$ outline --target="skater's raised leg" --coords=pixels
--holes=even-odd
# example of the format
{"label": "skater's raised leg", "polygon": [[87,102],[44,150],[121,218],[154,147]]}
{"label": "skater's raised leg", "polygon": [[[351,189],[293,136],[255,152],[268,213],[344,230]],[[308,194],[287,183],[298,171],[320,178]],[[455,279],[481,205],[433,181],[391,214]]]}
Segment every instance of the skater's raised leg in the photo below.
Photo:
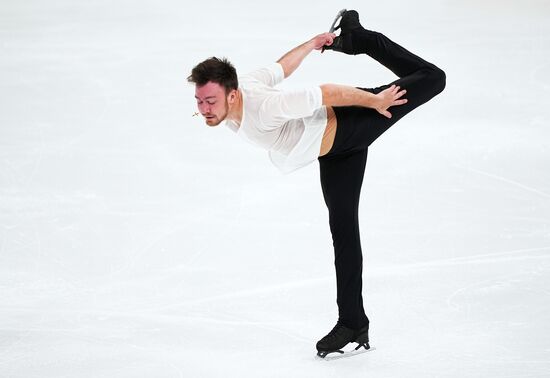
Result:
{"label": "skater's raised leg", "polygon": [[374,88],[358,88],[373,93],[378,93],[395,84],[407,90],[407,103],[402,105],[390,108],[392,117],[388,118],[382,115],[373,109],[361,107],[333,107],[337,122],[337,129],[333,146],[326,157],[336,154],[346,153],[367,148],[380,136],[398,121],[413,110],[427,102],[443,90],[445,83],[444,75],[441,70],[421,69],[411,74],[396,80],[389,84]]}
{"label": "skater's raised leg", "polygon": [[361,54],[367,54],[395,73],[400,78],[393,82],[376,88],[359,88],[372,93],[378,93],[394,84],[406,90],[407,103],[391,108],[392,117],[388,118],[380,114],[376,110],[362,107],[333,107],[337,120],[337,129],[334,144],[329,154],[342,153],[365,149],[394,124],[410,112],[431,99],[442,91],[446,84],[446,74],[436,66],[414,54],[391,40],[381,33],[368,30],[361,25],[356,11],[346,11],[343,16],[340,23],[342,30],[340,36],[336,38],[333,44],[326,48],[352,55]]}
{"label": "skater's raised leg", "polygon": [[427,68],[438,69],[434,64],[430,63],[409,51],[393,41],[381,33],[366,29],[360,24],[358,12],[350,9],[344,13],[340,22],[341,34],[336,38],[331,46],[327,46],[325,49],[339,51],[351,55],[364,54],[368,55],[389,69],[400,78],[408,75],[420,69]]}

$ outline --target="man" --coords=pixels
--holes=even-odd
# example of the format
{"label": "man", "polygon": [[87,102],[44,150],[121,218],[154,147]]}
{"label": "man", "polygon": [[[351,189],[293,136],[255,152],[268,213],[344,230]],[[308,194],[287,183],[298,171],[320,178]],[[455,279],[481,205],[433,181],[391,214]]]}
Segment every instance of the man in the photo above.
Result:
{"label": "man", "polygon": [[[287,173],[318,160],[320,165],[320,177],[324,199],[329,212],[329,222],[334,245],[339,318],[335,327],[317,343],[318,356],[325,357],[328,353],[337,352],[350,342],[358,342],[357,348],[369,349],[368,339],[369,321],[363,308],[362,291],[362,255],[359,232],[358,213],[359,199],[369,145],[397,121],[414,109],[432,98],[444,89],[446,81],[445,73],[434,65],[411,53],[382,34],[362,28],[357,11],[344,11],[339,12],[340,24],[335,30],[342,29],[339,36],[331,32],[320,34],[290,51],[273,64],[238,78],[234,67],[225,59],[210,58],[194,67],[188,81],[195,84],[195,95],[199,110],[209,126],[216,126],[223,122],[240,136],[252,143],[266,149],[272,161],[282,172]],[[400,78],[390,84],[370,89],[330,84],[289,91],[280,91],[275,86],[293,73],[310,52],[321,49],[337,51],[350,55],[367,54],[395,73]]]}

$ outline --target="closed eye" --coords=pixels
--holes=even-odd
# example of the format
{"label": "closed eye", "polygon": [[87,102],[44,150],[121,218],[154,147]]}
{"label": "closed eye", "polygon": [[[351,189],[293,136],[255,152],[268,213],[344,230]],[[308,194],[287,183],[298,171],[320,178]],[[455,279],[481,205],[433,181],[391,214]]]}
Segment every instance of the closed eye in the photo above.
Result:
{"label": "closed eye", "polygon": [[[213,101],[206,101],[206,103],[210,105],[213,105],[217,102]],[[197,100],[197,104],[200,105],[204,102],[203,101]]]}

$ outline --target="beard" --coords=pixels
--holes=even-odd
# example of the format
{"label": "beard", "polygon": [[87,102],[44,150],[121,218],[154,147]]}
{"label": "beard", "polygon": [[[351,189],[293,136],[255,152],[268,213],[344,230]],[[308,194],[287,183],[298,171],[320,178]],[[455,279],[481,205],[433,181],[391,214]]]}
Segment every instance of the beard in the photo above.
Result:
{"label": "beard", "polygon": [[[206,122],[208,126],[217,126],[227,118],[228,112],[229,108],[227,99],[225,99],[224,110],[222,114],[221,115],[209,114],[205,115],[205,116]],[[207,118],[206,119],[207,115],[208,117],[213,116],[215,117]]]}

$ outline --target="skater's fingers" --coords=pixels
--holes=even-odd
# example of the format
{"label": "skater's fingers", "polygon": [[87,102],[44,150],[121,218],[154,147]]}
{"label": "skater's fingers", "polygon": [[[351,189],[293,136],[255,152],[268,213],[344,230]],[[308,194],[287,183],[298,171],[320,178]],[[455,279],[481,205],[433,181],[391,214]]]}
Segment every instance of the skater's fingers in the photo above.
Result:
{"label": "skater's fingers", "polygon": [[387,88],[380,93],[385,94],[393,95],[395,90],[396,85],[391,85],[391,86]]}
{"label": "skater's fingers", "polygon": [[393,103],[396,105],[402,105],[408,102],[408,100],[407,99],[403,99],[401,100],[397,100]]}
{"label": "skater's fingers", "polygon": [[315,50],[319,50],[323,49],[324,46],[328,46],[332,45],[335,35],[334,33],[322,33],[313,38],[314,48]]}
{"label": "skater's fingers", "polygon": [[403,90],[401,91],[396,94],[396,98],[399,98],[406,94],[406,90]]}

